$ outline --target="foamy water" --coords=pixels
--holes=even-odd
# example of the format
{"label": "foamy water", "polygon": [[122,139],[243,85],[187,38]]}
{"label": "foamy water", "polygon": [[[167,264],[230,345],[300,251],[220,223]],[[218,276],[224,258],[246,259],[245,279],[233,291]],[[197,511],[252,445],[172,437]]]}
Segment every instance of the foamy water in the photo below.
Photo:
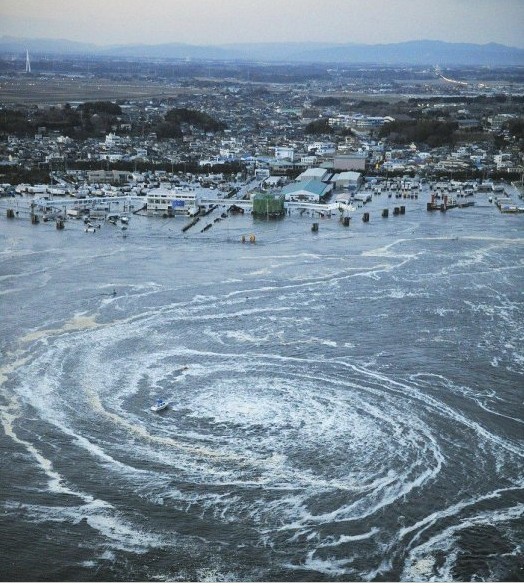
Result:
{"label": "foamy water", "polygon": [[[252,223],[250,218],[231,218],[204,235],[178,235],[179,224],[134,218],[125,242],[107,227],[87,236],[71,221],[63,232],[3,220],[5,252],[0,259],[5,288],[0,300],[7,312],[2,324],[1,413],[7,483],[3,517],[14,540],[0,556],[9,556],[15,544],[19,553],[15,576],[28,579],[181,580],[507,580],[519,576],[523,476],[522,413],[521,409],[523,310],[520,230],[491,208],[456,210],[445,216],[426,214],[423,202],[409,202],[406,217],[380,221],[372,207],[372,222],[344,228],[333,219],[321,223],[318,237],[312,237],[307,220],[293,216],[278,224]],[[239,235],[257,231],[257,246],[241,245]],[[170,403],[167,410],[156,414],[149,409],[159,396]],[[35,548],[19,546],[31,534]],[[456,239],[457,228],[469,237]]]}

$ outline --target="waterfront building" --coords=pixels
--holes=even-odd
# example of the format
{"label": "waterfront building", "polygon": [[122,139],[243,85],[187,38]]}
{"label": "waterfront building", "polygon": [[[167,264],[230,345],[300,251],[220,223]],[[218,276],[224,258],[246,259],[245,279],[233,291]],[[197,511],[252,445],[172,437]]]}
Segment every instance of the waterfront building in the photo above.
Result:
{"label": "waterfront building", "polygon": [[195,191],[188,190],[169,189],[162,187],[149,190],[146,195],[146,208],[147,212],[153,215],[161,215],[168,216],[190,214],[197,211],[197,200]]}
{"label": "waterfront building", "polygon": [[355,190],[361,185],[362,181],[362,174],[355,171],[346,171],[344,172],[338,173],[333,176],[330,181],[334,185],[336,189],[345,188],[343,189]]}
{"label": "waterfront building", "polygon": [[367,154],[363,153],[354,153],[350,154],[337,154],[334,158],[334,170],[345,171],[353,170],[356,171],[365,171],[366,167],[367,158]]}
{"label": "waterfront building", "polygon": [[325,183],[316,179],[311,179],[295,182],[283,188],[282,192],[287,201],[305,201],[317,203],[326,198],[332,193],[333,185]]}
{"label": "waterfront building", "polygon": [[313,168],[308,168],[297,177],[296,181],[308,181],[313,179],[320,182],[327,182],[331,176],[333,174],[325,168],[321,167],[317,167]]}
{"label": "waterfront building", "polygon": [[260,218],[269,218],[282,217],[285,213],[284,202],[285,200],[284,195],[280,194],[262,193],[257,193],[252,197],[253,205],[253,216]]}

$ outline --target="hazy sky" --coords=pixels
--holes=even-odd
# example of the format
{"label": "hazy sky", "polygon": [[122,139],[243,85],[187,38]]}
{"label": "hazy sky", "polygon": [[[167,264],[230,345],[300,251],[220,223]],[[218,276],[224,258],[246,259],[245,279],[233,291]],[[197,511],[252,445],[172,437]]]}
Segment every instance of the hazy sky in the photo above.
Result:
{"label": "hazy sky", "polygon": [[0,35],[37,38],[61,38],[98,44],[157,43],[177,42],[195,44],[221,44],[239,42],[272,42],[307,41],[345,43],[385,43],[419,39],[434,39],[454,42],[501,43],[524,48],[524,0],[29,0],[0,0]]}

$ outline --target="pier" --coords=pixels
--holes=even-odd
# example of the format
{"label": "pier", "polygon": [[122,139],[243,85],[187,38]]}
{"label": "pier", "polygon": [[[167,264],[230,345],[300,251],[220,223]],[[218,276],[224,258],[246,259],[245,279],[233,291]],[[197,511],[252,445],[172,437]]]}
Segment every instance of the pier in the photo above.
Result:
{"label": "pier", "polygon": [[103,209],[107,208],[107,211],[111,211],[111,206],[123,206],[117,208],[123,211],[131,211],[137,207],[141,207],[144,203],[144,198],[136,196],[109,196],[105,197],[96,197],[77,199],[68,198],[56,199],[35,198],[31,202],[40,209],[46,209],[65,210],[69,207],[80,209]]}
{"label": "pier", "polygon": [[29,216],[32,220],[37,214],[41,214],[44,220],[54,218],[60,214],[62,218],[80,216],[83,210],[110,212],[116,210],[124,212],[131,212],[142,207],[144,203],[143,198],[135,196],[124,196],[122,197],[101,197],[78,199],[73,198],[47,199],[42,197],[29,199],[21,198],[1,198],[0,203],[0,208],[9,218],[25,217]]}
{"label": "pier", "polygon": [[[331,203],[319,204],[310,202],[292,201],[286,201],[283,207],[287,210],[307,210],[324,214],[339,212],[350,212],[355,211],[355,207],[349,204],[339,203]],[[251,212],[253,208],[253,202],[248,200],[217,198],[201,198],[196,200],[200,206],[207,208],[213,206],[223,207],[228,208],[234,205],[235,207],[240,208],[246,211]]]}
{"label": "pier", "polygon": [[[48,199],[39,197],[30,200],[21,198],[0,199],[0,210],[12,209],[16,215],[23,214],[31,214],[32,209],[41,213],[48,211],[62,212],[65,216],[68,210],[101,210],[109,212],[117,209],[121,211],[129,211],[142,208],[145,203],[145,198],[136,196],[124,196],[120,197],[95,197],[78,199],[72,198]],[[339,203],[316,203],[301,201],[288,201],[284,203],[285,210],[303,210],[315,212],[320,214],[347,213],[355,211],[355,207],[351,204]],[[197,198],[197,204],[201,207],[208,209],[212,207],[228,208],[234,206],[248,212],[252,212],[253,204],[252,200],[221,198]]]}

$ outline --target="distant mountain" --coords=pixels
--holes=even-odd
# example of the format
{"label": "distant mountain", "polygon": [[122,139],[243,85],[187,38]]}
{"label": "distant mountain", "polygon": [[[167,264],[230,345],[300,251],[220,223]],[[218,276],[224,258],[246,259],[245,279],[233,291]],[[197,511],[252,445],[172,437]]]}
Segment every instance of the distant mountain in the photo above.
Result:
{"label": "distant mountain", "polygon": [[128,45],[108,47],[102,48],[98,54],[117,57],[138,57],[148,59],[183,59],[206,60],[226,60],[239,58],[237,54],[231,54],[231,52],[218,46],[208,46],[192,45],[180,43],[168,43],[170,44],[147,45]]}
{"label": "distant mountain", "polygon": [[23,53],[27,50],[32,53],[55,54],[86,54],[99,52],[102,48],[94,44],[83,43],[61,39],[37,39],[17,38],[3,35],[0,39],[0,53]]}
{"label": "distant mountain", "polygon": [[324,62],[369,62],[391,64],[411,64],[424,65],[429,64],[452,65],[524,65],[524,49],[515,48],[493,43],[483,45],[463,43],[450,43],[439,41],[421,40],[390,44],[364,45],[342,45],[313,50],[306,50],[299,56],[303,59],[308,60],[313,59]]}
{"label": "distant mountain", "polygon": [[324,44],[316,43],[302,44],[298,43],[248,44],[227,45],[222,48],[241,54],[243,59],[338,63],[361,63],[426,65],[430,64],[449,65],[524,65],[524,49],[515,48],[493,43],[484,45],[461,43],[450,43],[439,41],[420,40],[400,43],[367,45],[368,44]]}
{"label": "distant mountain", "polygon": [[177,43],[150,45],[143,44],[112,46],[101,46],[64,40],[38,39],[19,39],[3,36],[0,40],[0,53],[25,53],[26,49],[35,54],[89,54],[111,57],[130,57],[148,59],[230,60],[317,63],[370,63],[390,65],[398,64],[415,65],[464,65],[507,66],[524,65],[524,49],[516,48],[494,43],[485,44],[453,43],[425,40],[411,41],[399,43],[370,45],[364,44],[297,43],[244,43],[206,46]]}

